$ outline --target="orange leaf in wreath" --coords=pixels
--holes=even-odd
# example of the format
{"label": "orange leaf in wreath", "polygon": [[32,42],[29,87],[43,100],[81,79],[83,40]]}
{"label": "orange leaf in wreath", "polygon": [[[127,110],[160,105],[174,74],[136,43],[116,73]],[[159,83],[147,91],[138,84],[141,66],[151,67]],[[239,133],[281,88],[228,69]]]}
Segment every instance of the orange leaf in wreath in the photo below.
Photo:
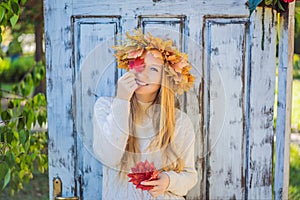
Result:
{"label": "orange leaf in wreath", "polygon": [[129,59],[136,58],[141,56],[144,50],[145,49],[141,49],[137,50],[134,50],[128,53],[127,59],[128,58]]}

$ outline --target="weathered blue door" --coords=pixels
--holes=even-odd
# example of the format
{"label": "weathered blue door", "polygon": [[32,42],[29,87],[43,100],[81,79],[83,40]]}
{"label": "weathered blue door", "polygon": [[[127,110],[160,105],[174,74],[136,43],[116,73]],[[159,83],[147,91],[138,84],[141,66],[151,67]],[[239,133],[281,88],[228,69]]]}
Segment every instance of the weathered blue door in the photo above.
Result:
{"label": "weathered blue door", "polygon": [[114,96],[116,80],[123,73],[116,69],[110,46],[118,42],[118,35],[139,27],[145,32],[150,31],[155,35],[162,35],[173,39],[180,49],[188,53],[197,77],[195,86],[192,91],[179,98],[182,108],[192,119],[196,132],[195,165],[198,172],[198,183],[188,194],[188,199],[270,199],[272,195],[272,152],[273,130],[273,113],[275,82],[276,48],[276,18],[270,9],[259,9],[250,16],[245,0],[216,0],[212,1],[200,0],[163,0],[159,1],[143,0],[122,1],[118,0],[45,0],[45,29],[47,68],[47,90],[48,110],[50,198],[53,199],[53,178],[58,177],[62,180],[62,196],[78,196],[82,199],[101,199],[102,177],[102,164],[93,157],[90,146],[92,139],[92,115],[93,105],[98,96]]}

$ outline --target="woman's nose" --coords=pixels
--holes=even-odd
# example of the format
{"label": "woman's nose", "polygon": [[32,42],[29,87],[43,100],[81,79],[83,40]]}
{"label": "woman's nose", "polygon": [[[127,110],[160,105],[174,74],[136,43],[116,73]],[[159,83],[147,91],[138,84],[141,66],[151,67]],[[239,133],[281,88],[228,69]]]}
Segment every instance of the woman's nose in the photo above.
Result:
{"label": "woman's nose", "polygon": [[148,77],[148,69],[147,71],[146,67],[143,67],[138,70],[135,71],[137,71],[137,75],[140,77],[144,77],[144,78]]}

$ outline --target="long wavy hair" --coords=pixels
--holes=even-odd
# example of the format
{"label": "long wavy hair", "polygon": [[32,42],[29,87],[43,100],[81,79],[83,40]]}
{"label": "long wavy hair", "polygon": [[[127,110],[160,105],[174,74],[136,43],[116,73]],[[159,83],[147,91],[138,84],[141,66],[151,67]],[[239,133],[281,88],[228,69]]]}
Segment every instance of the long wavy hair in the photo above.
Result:
{"label": "long wavy hair", "polygon": [[[147,149],[151,152],[158,151],[158,150],[162,152],[162,158],[163,166],[160,170],[164,171],[168,171],[172,170],[178,172],[182,171],[183,167],[183,162],[181,158],[175,152],[171,144],[174,138],[175,120],[175,110],[177,106],[177,102],[175,108],[175,95],[170,87],[170,83],[166,75],[164,70],[162,70],[162,79],[161,86],[157,93],[155,98],[151,105],[159,105],[159,109],[154,111],[152,116],[152,122],[155,134],[156,134],[150,143]],[[120,164],[120,172],[128,172],[132,166],[133,167],[139,160],[139,153],[140,153],[138,137],[136,135],[136,129],[135,125],[138,120],[144,116],[139,116],[138,114],[140,110],[139,104],[135,95],[133,95],[132,99],[131,97],[129,120],[129,135],[126,146],[125,151],[122,157]]]}

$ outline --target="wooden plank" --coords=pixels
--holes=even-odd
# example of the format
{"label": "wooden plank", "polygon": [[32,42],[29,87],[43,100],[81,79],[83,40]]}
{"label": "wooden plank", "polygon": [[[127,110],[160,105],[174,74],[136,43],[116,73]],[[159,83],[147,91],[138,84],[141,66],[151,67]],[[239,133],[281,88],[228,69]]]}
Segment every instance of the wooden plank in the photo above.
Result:
{"label": "wooden plank", "polygon": [[240,18],[229,19],[215,18],[209,18],[205,21],[207,30],[205,44],[207,55],[205,79],[207,82],[207,106],[205,111],[206,124],[208,131],[207,147],[209,156],[206,162],[207,169],[207,182],[206,191],[211,199],[242,199],[245,195],[244,172],[244,124],[245,84],[244,80],[246,63],[245,62],[246,30],[246,26],[248,19]]}
{"label": "wooden plank", "polygon": [[276,14],[269,8],[257,8],[257,11],[252,14],[250,19],[251,21],[250,32],[251,36],[250,53],[250,67],[248,70],[248,80],[250,85],[248,89],[247,116],[248,119],[246,123],[247,131],[248,133],[246,139],[247,169],[246,179],[247,185],[246,198],[251,199],[272,199],[272,171],[273,139],[273,111],[275,87],[276,51]]}
{"label": "wooden plank", "polygon": [[275,200],[284,199],[288,199],[289,171],[289,158],[290,144],[291,122],[292,91],[292,83],[293,79],[292,75],[293,65],[294,43],[294,24],[295,2],[289,4],[289,8],[287,12],[280,16],[280,25],[279,46],[278,57],[279,55],[278,76],[278,101],[277,103],[278,107],[277,111],[276,132],[276,152],[275,175]]}
{"label": "wooden plank", "polygon": [[76,92],[76,102],[74,102],[76,113],[74,120],[76,125],[78,158],[77,163],[77,176],[81,177],[80,196],[84,199],[98,199],[102,192],[102,165],[95,157],[92,146],[93,142],[93,127],[92,122],[93,110],[93,106],[96,100],[100,96],[115,96],[115,83],[116,85],[118,71],[114,62],[113,51],[110,47],[116,44],[116,35],[120,28],[119,21],[119,17],[100,17],[74,17],[74,54],[76,70],[75,74],[76,80],[74,84]]}
{"label": "wooden plank", "polygon": [[186,199],[205,199],[205,186],[206,182],[205,163],[204,142],[205,138],[203,128],[203,87],[203,78],[202,55],[203,50],[202,45],[202,37],[200,37],[202,29],[197,27],[202,27],[202,19],[197,16],[187,16],[188,28],[188,33],[184,33],[186,51],[188,52],[189,60],[194,68],[191,71],[196,78],[195,79],[194,87],[187,93],[186,93],[184,98],[186,103],[185,110],[192,122],[194,126],[195,136],[195,147],[194,151],[195,167],[198,173],[198,181],[196,185],[191,189],[187,195]]}
{"label": "wooden plank", "polygon": [[71,7],[65,7],[65,5],[70,4],[72,0],[66,0],[64,1],[44,1],[45,17],[46,58],[46,66],[47,94],[48,132],[49,136],[48,143],[49,167],[49,185],[50,199],[53,199],[53,178],[59,176],[63,183],[63,195],[70,196],[76,195],[76,185],[74,180],[76,153],[76,145],[74,142],[73,131],[72,108],[71,100],[72,100],[72,75],[71,57],[65,55],[72,55],[72,43],[70,21],[69,13],[71,12]]}
{"label": "wooden plank", "polygon": [[169,0],[159,1],[155,2],[150,0],[134,0],[130,1],[130,3],[122,1],[116,1],[104,0],[100,1],[88,0],[74,0],[73,13],[75,15],[97,15],[101,12],[101,15],[109,15],[117,13],[125,18],[136,18],[140,15],[150,15],[154,14],[158,15],[162,15],[173,13],[177,15],[186,15],[188,12],[190,16],[199,14],[204,15],[210,14],[211,15],[227,16],[229,17],[233,15],[240,15],[249,16],[249,11],[246,5],[247,0],[229,0],[225,1],[219,0],[210,1],[204,0],[188,0],[184,1],[180,0]]}

